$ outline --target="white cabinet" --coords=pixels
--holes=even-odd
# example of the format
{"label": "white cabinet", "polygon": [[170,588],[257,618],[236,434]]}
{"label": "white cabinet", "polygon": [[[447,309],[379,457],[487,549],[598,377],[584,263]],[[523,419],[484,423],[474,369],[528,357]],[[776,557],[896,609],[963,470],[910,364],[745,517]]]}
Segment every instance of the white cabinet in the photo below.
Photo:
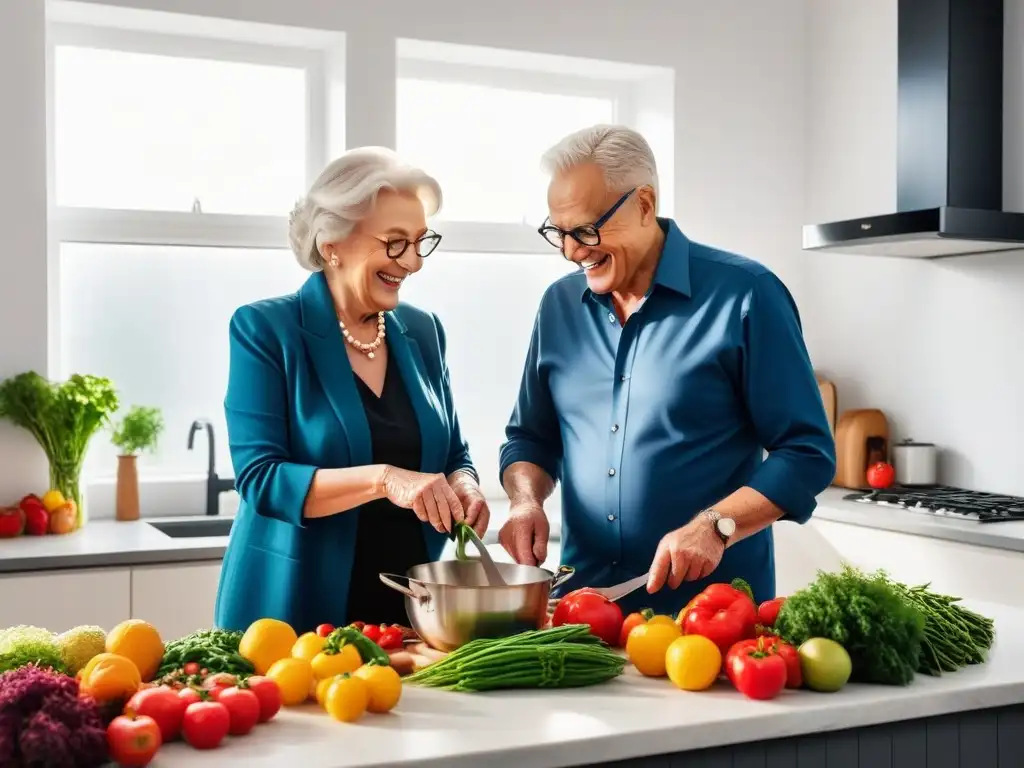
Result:
{"label": "white cabinet", "polygon": [[142,619],[154,625],[165,642],[187,635],[197,630],[212,627],[214,619],[214,608],[221,567],[221,561],[206,561],[195,563],[184,563],[148,566],[138,566],[132,569],[131,617]]}
{"label": "white cabinet", "polygon": [[97,625],[108,630],[128,617],[131,609],[131,574],[129,569],[109,569],[101,568],[48,573],[36,572],[13,575],[0,575],[0,628],[20,624],[39,626],[54,632],[62,632],[79,625]]}

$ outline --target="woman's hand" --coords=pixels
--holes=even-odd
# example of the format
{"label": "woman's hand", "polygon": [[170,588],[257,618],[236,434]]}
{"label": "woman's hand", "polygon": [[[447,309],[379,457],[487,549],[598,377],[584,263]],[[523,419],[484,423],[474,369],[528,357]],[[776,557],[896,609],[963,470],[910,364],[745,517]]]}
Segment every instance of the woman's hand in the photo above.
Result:
{"label": "woman's hand", "polygon": [[482,539],[489,525],[489,509],[485,497],[473,476],[465,472],[457,471],[449,475],[449,482],[460,502],[465,513],[464,522],[474,528],[478,536]]}
{"label": "woman's hand", "polygon": [[394,505],[407,509],[411,509],[419,520],[427,522],[439,532],[451,533],[454,522],[460,522],[464,520],[463,506],[443,474],[428,474],[401,469],[390,465],[384,469],[382,484],[383,493]]}

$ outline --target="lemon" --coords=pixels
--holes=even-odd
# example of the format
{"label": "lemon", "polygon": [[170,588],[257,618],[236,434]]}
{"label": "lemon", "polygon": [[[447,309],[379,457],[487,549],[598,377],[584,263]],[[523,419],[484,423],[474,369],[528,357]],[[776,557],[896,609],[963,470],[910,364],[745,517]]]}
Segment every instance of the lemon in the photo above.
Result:
{"label": "lemon", "polygon": [[322,638],[314,632],[308,632],[298,637],[298,638],[291,648],[290,655],[295,658],[302,658],[308,661],[312,661],[315,656],[322,651],[326,642],[326,638]]}
{"label": "lemon", "polygon": [[689,691],[701,691],[711,687],[719,675],[722,663],[722,655],[718,647],[709,639],[700,635],[685,635],[674,640],[667,648],[665,659],[665,666],[667,674],[672,683],[682,690]]}
{"label": "lemon", "polygon": [[265,675],[276,683],[280,690],[283,706],[294,706],[304,703],[310,696],[311,690],[315,691],[313,672],[309,661],[300,658],[284,657],[272,663]]}
{"label": "lemon", "polygon": [[265,675],[269,669],[276,661],[290,657],[292,649],[298,639],[295,630],[285,622],[270,618],[263,618],[252,623],[245,632],[239,646],[239,654],[253,664],[257,675]]}
{"label": "lemon", "polygon": [[54,489],[50,489],[41,497],[41,503],[48,512],[52,512],[65,504],[66,500],[61,491]]}

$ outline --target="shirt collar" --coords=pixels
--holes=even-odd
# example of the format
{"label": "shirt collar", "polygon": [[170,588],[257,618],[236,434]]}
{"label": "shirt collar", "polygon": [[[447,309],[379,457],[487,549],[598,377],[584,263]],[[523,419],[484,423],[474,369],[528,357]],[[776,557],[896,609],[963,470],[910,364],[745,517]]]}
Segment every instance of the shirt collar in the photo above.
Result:
{"label": "shirt collar", "polygon": [[[689,240],[681,231],[673,219],[659,217],[657,221],[665,234],[665,240],[652,283],[652,288],[657,284],[676,292],[687,298],[691,296],[689,261]],[[585,282],[580,299],[585,299],[593,294]]]}

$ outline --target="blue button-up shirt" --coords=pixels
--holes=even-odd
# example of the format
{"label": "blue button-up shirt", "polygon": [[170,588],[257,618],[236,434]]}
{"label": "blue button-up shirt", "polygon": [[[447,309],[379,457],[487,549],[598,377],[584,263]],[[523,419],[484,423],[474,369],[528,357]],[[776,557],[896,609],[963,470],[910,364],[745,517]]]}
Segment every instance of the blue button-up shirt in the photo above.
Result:
{"label": "blue button-up shirt", "polygon": [[[754,488],[784,511],[783,519],[806,523],[816,505],[815,497],[833,480],[835,468],[834,443],[802,334],[797,308],[787,288],[769,269],[753,261],[688,240],[672,220],[659,220],[667,237],[649,293],[638,311],[621,325],[607,296],[592,294],[581,271],[558,280],[545,293],[537,315],[520,390],[500,454],[500,472],[520,460],[537,464],[562,484],[562,562],[577,568],[566,588],[612,585],[647,572],[661,538],[744,485]],[[775,595],[774,546],[770,527],[729,547],[712,577],[650,596],[642,589],[620,603],[627,611],[646,606],[662,612],[675,612],[708,583],[744,578],[760,601]]]}

